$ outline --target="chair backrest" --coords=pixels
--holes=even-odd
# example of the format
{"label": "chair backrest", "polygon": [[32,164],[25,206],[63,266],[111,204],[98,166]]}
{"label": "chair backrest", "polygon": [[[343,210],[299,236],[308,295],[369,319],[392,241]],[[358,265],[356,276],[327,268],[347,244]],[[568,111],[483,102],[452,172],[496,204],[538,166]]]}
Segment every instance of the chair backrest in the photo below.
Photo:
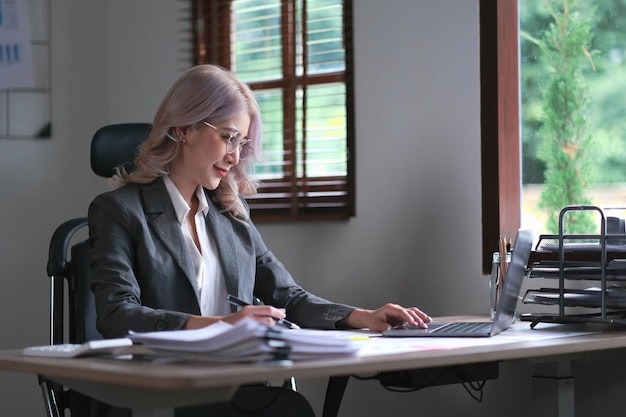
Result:
{"label": "chair backrest", "polygon": [[114,174],[114,168],[122,164],[126,164],[132,171],[132,162],[141,144],[147,137],[152,126],[147,123],[127,123],[106,126],[99,129],[94,135],[91,145],[91,165],[93,172],[102,177],[109,178]]}
{"label": "chair backrest", "polygon": [[[87,218],[80,218],[67,221],[57,228],[51,240],[47,269],[48,275],[53,281],[51,315],[51,344],[63,343],[66,337],[70,343],[81,343],[102,338],[95,328],[96,318],[94,297],[89,286],[89,270],[87,242],[83,241],[70,246],[72,239],[78,231],[87,226]],[[101,128],[94,134],[91,145],[91,169],[99,176],[108,178],[114,174],[114,168],[125,163],[128,169],[132,169],[132,163],[142,142],[146,139],[151,127],[149,123],[128,123],[105,126]],[[64,329],[64,308],[63,289],[67,285],[68,303],[68,328]]]}
{"label": "chair backrest", "polygon": [[[77,233],[87,228],[87,217],[67,220],[55,230],[50,242],[47,273],[51,281],[50,333],[50,344],[73,343],[81,343],[102,338],[96,327],[96,313],[94,296],[90,289],[89,280],[90,272],[88,256],[88,243],[86,239],[75,244]],[[127,169],[132,169],[132,163],[141,143],[147,138],[151,125],[147,123],[130,123],[106,126],[98,130],[94,135],[91,146],[91,168],[97,175],[108,178],[112,176],[116,167],[122,164],[127,164]],[[40,382],[48,417],[61,417],[65,415],[64,409],[70,409],[72,415],[80,416],[87,415],[91,400],[83,395],[66,389],[40,376]],[[67,310],[68,317],[66,322],[64,314]],[[65,293],[67,293],[67,307],[65,303]]]}

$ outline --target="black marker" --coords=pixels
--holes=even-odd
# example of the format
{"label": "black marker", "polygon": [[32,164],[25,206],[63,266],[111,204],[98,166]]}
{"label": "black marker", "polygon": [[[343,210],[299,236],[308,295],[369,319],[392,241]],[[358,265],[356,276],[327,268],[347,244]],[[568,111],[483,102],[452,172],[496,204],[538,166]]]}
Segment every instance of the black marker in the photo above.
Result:
{"label": "black marker", "polygon": [[[290,329],[301,329],[298,325],[283,318],[278,318],[272,317],[277,323],[278,324],[282,325]],[[243,307],[249,305],[249,304],[229,294],[228,294],[226,298],[232,304]]]}

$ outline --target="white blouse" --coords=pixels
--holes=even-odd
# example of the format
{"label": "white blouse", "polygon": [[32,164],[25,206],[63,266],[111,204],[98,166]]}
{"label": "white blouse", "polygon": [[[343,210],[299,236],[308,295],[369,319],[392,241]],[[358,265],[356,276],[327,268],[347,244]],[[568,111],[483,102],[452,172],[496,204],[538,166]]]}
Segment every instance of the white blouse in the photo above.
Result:
{"label": "white blouse", "polygon": [[230,306],[226,299],[227,294],[223,272],[214,240],[207,232],[206,219],[209,208],[204,191],[200,185],[196,190],[196,196],[200,202],[195,217],[195,226],[201,250],[198,250],[189,229],[189,224],[184,220],[191,209],[169,176],[164,175],[164,182],[173,204],[176,215],[188,249],[195,268],[196,278],[200,296],[199,303],[202,316],[223,316],[231,313]]}

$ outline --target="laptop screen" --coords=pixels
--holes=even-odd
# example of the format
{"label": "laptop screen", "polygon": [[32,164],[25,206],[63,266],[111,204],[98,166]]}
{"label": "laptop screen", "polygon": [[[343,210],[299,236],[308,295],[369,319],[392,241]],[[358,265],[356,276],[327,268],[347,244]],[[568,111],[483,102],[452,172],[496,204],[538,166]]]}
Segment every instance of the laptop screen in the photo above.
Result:
{"label": "laptop screen", "polygon": [[533,235],[531,231],[520,229],[517,234],[513,250],[511,256],[511,261],[507,269],[502,290],[501,297],[496,308],[496,314],[494,320],[494,334],[499,332],[509,327],[513,321],[522,284],[533,243]]}

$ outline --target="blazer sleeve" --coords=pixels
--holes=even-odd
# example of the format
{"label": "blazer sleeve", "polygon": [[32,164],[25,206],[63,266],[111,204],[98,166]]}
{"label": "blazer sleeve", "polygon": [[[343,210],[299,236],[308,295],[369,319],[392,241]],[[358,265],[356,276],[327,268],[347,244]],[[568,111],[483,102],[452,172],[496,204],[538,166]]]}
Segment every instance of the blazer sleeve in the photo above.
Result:
{"label": "blazer sleeve", "polygon": [[305,290],[297,284],[285,267],[267,247],[253,223],[249,220],[249,232],[255,248],[256,256],[256,267],[254,291],[254,295],[266,304],[286,308],[287,318],[303,327],[325,329],[338,329],[337,323],[353,311],[355,307],[349,305],[337,303],[317,296]]}
{"label": "blazer sleeve", "polygon": [[88,211],[91,279],[91,287],[95,295],[98,331],[106,338],[124,337],[130,330],[139,331],[172,330],[182,328],[191,314],[199,314],[197,300],[189,283],[179,272],[151,233],[141,206],[140,191],[131,187],[99,195],[91,204]]}

